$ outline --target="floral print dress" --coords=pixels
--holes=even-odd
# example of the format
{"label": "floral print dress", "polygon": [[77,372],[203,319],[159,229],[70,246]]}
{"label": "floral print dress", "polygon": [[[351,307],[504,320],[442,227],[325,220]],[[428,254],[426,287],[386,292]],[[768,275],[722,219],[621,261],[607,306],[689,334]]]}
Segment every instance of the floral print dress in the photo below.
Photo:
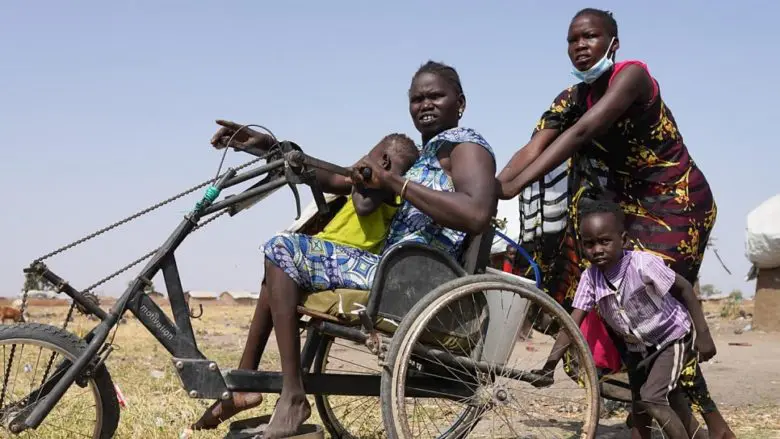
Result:
{"label": "floral print dress", "polygon": [[[674,270],[692,283],[696,281],[708,239],[716,218],[717,208],[707,180],[690,155],[670,109],[661,98],[657,82],[653,79],[654,89],[653,98],[649,103],[632,107],[605,133],[583,147],[570,159],[568,168],[569,200],[568,224],[564,232],[545,237],[534,243],[525,243],[545,271],[545,286],[548,292],[565,305],[571,304],[581,272],[587,266],[576,247],[577,227],[577,206],[583,197],[608,197],[619,203],[626,215],[626,228],[634,249],[647,251],[659,256]],[[561,132],[573,126],[592,104],[589,84],[579,83],[568,88],[557,96],[548,110],[544,112],[533,133],[543,129],[555,129]],[[610,81],[622,69],[629,65],[638,65],[647,71],[647,65],[638,61],[626,61],[615,64]],[[521,217],[521,222],[535,221],[545,223],[541,211],[536,218]]]}
{"label": "floral print dress", "polygon": [[[708,239],[717,217],[717,208],[707,180],[690,155],[671,111],[661,97],[657,81],[653,78],[654,96],[648,104],[632,107],[605,133],[584,146],[563,166],[535,184],[537,189],[524,192],[520,199],[521,231],[537,227],[542,231],[523,243],[543,270],[543,286],[546,291],[569,310],[581,275],[587,264],[577,247],[578,205],[583,199],[606,197],[618,202],[626,215],[626,229],[633,249],[650,252],[661,257],[669,267],[692,283],[696,282]],[[562,132],[574,125],[593,104],[590,86],[579,82],[559,94],[537,123],[534,134],[543,129],[554,129]],[[561,201],[561,196],[545,197],[545,188],[561,178],[568,178],[568,189],[564,195],[569,207],[565,227],[556,227],[552,233],[544,233],[544,226],[557,222],[560,218],[546,218],[543,209],[531,214],[523,206],[529,204],[528,194],[533,194],[540,206]],[[687,394],[694,410],[707,413],[717,410],[695,358],[684,366],[679,385]],[[620,70],[630,65],[637,65],[649,72],[645,64],[638,61],[625,61],[616,64],[611,74],[610,82]]]}

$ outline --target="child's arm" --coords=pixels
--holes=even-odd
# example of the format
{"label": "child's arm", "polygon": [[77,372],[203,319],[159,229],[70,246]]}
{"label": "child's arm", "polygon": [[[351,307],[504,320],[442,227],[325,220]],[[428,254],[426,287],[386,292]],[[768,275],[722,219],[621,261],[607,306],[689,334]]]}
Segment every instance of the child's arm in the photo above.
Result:
{"label": "child's arm", "polygon": [[[569,345],[570,341],[568,336],[562,328],[559,331],[554,344],[548,357],[547,361],[543,367],[542,371],[553,371],[565,353]],[[579,309],[574,309],[570,315],[578,327],[580,326],[587,314],[586,311]]]}
{"label": "child's arm", "polygon": [[352,201],[356,211],[359,216],[366,216],[377,210],[381,205],[383,203],[390,200],[393,194],[388,191],[365,188],[358,190],[356,186],[352,192]]}
{"label": "child's arm", "polygon": [[[595,305],[595,293],[593,289],[591,278],[591,270],[589,269],[584,272],[579,281],[572,306],[574,307],[571,316],[578,328],[588,313]],[[546,362],[541,370],[536,370],[532,372],[548,377],[548,379],[531,384],[537,387],[545,387],[553,384],[553,374],[554,370],[568,348],[570,341],[568,336],[562,327],[556,336],[556,340],[553,346]]]}
{"label": "child's arm", "polygon": [[693,287],[687,280],[680,275],[676,273],[674,284],[670,292],[677,299],[687,308],[692,320],[696,333],[696,338],[694,345],[700,356],[700,361],[704,362],[713,357],[716,353],[716,348],[712,339],[702,308],[694,292]]}

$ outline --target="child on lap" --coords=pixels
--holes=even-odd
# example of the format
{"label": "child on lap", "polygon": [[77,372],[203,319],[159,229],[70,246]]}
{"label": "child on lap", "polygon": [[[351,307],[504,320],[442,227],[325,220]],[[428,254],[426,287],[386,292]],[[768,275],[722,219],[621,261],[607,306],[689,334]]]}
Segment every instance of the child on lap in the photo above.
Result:
{"label": "child on lap", "polygon": [[[677,404],[676,399],[682,396],[676,388],[684,365],[694,359],[706,361],[716,354],[716,350],[701,308],[690,283],[665,265],[662,259],[650,253],[624,250],[626,235],[621,208],[614,203],[598,201],[581,210],[580,231],[584,254],[592,265],[583,274],[578,286],[573,304],[572,317],[579,326],[589,311],[597,307],[604,321],[626,344],[625,360],[632,392],[632,437],[650,439],[651,435],[650,424],[654,418],[670,439],[686,439],[695,433],[686,431],[688,413],[683,412],[687,404]],[[563,355],[569,342],[568,337],[561,331],[541,373],[550,375]]]}
{"label": "child on lap", "polygon": [[[392,193],[368,189],[359,190],[355,189],[342,207],[320,233],[312,236],[319,239],[364,250],[376,254],[380,253],[388,233],[390,224],[400,204],[400,199]],[[390,134],[382,139],[369,153],[371,157],[392,172],[402,175],[412,166],[419,156],[419,152],[413,141],[407,136],[400,134]]]}

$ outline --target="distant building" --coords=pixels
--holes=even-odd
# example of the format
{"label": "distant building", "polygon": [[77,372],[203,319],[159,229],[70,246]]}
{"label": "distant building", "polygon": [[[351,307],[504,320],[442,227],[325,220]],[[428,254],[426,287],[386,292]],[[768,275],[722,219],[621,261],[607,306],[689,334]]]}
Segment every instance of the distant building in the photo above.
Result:
{"label": "distant building", "polygon": [[225,291],[220,294],[219,299],[220,304],[229,305],[255,305],[259,297],[259,293],[250,292],[244,291]]}
{"label": "distant building", "polygon": [[[31,290],[27,292],[27,302],[28,306],[61,306],[70,305],[71,301],[70,297],[63,293],[59,295],[57,292],[49,290]],[[17,300],[13,303],[20,305],[25,293],[20,293]]]}
{"label": "distant building", "polygon": [[189,303],[190,307],[196,306],[200,304],[204,305],[211,304],[216,304],[219,297],[219,293],[207,291],[193,290],[184,292],[185,300]]}

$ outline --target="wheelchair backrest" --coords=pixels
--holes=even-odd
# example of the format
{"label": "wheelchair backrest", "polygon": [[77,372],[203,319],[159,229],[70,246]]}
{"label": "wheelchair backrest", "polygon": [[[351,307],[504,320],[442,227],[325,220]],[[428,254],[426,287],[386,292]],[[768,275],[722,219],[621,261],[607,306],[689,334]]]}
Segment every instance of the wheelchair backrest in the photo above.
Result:
{"label": "wheelchair backrest", "polygon": [[464,245],[464,250],[461,256],[460,264],[466,273],[471,274],[480,274],[485,272],[490,262],[490,255],[494,237],[494,233],[492,227],[489,230],[477,235],[467,235]]}
{"label": "wheelchair backrest", "polygon": [[399,322],[414,305],[424,296],[446,282],[471,274],[484,273],[488,265],[493,238],[492,229],[480,234],[466,237],[460,259],[458,262],[443,251],[417,243],[402,243],[386,252],[379,265],[367,308],[370,314],[378,306],[378,315],[392,321]]}

